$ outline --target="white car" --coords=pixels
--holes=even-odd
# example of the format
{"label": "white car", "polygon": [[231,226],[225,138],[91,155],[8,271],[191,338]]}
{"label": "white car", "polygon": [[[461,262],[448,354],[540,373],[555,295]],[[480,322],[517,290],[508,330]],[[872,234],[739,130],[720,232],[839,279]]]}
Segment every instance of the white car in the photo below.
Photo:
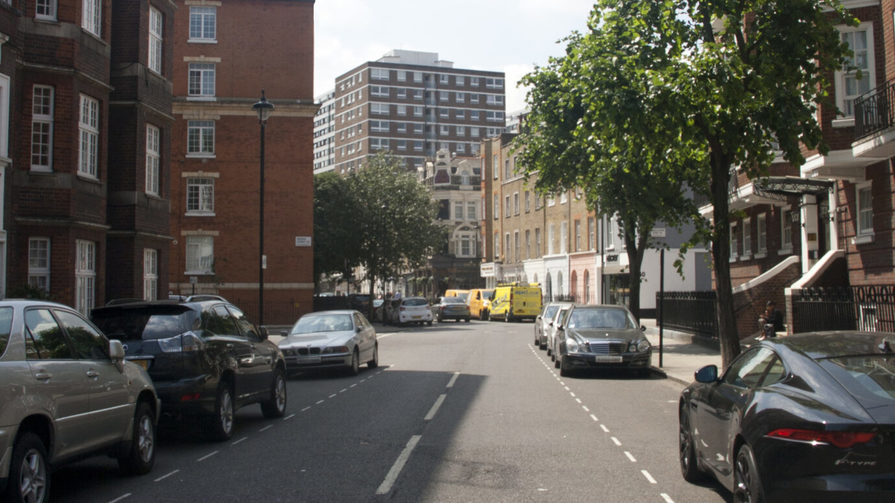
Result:
{"label": "white car", "polygon": [[561,304],[555,315],[548,325],[545,329],[547,340],[547,353],[555,363],[556,353],[559,342],[556,337],[557,329],[565,320],[573,304],[569,303],[570,304]]}
{"label": "white car", "polygon": [[359,366],[366,363],[369,368],[377,368],[379,359],[378,344],[375,329],[361,313],[355,310],[333,310],[309,313],[302,316],[278,344],[285,357],[287,370],[291,374],[306,370],[333,368],[341,368],[353,375],[359,374]]}
{"label": "white car", "polygon": [[397,312],[397,324],[402,325],[410,323],[422,324],[425,323],[431,327],[434,318],[431,307],[427,299],[423,297],[408,297],[401,299]]}

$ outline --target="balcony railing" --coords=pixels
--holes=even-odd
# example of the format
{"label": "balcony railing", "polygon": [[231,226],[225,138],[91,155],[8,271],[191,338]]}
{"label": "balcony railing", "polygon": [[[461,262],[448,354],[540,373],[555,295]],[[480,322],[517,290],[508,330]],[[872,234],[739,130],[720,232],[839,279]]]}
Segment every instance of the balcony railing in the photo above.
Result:
{"label": "balcony railing", "polygon": [[895,122],[895,81],[890,81],[885,86],[870,93],[865,94],[854,100],[855,135],[855,141],[893,126]]}

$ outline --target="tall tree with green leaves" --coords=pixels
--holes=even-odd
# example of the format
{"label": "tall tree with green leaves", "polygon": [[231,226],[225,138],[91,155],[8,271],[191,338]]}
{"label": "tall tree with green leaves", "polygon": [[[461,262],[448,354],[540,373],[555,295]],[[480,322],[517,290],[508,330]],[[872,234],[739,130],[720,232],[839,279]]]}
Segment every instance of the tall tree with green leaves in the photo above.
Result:
{"label": "tall tree with green leaves", "polygon": [[357,205],[349,188],[348,180],[331,171],[314,176],[314,237],[313,241],[315,278],[340,272],[345,280],[350,282],[352,272],[359,263],[360,236],[353,227]]}
{"label": "tall tree with green leaves", "polygon": [[415,174],[406,171],[402,162],[391,156],[379,154],[367,160],[363,167],[350,175],[347,180],[350,194],[355,203],[352,228],[357,232],[360,242],[357,252],[359,265],[363,266],[370,285],[370,295],[372,299],[376,281],[385,278],[395,277],[399,272],[421,266],[440,248],[445,238],[444,229],[436,223],[437,205],[428,189],[417,181]]}
{"label": "tall tree with green leaves", "polygon": [[[683,182],[709,196],[713,209],[712,219],[701,238],[711,241],[717,294],[718,325],[724,366],[740,352],[734,312],[729,265],[729,189],[732,170],[740,170],[752,178],[766,174],[777,150],[794,166],[804,163],[802,148],[827,153],[817,119],[817,105],[828,100],[832,72],[848,64],[849,52],[835,25],[857,23],[836,0],[599,0],[593,8],[586,33],[571,35],[565,58],[550,62],[556,76],[544,74],[544,97],[533,90],[528,99],[532,107],[544,107],[534,100],[546,100],[562,110],[555,127],[542,127],[543,116],[532,117],[534,132],[545,136],[540,145],[573,144],[555,153],[557,160],[575,166],[585,158],[595,179],[622,161],[634,160],[623,150],[647,150],[647,162],[664,164],[671,183]],[[655,142],[666,148],[667,158],[656,158]],[[609,204],[596,192],[596,206]],[[629,162],[621,168],[622,172],[638,169]],[[528,82],[538,89],[537,71]],[[597,159],[608,154],[615,162]],[[579,178],[586,188],[586,175]]]}

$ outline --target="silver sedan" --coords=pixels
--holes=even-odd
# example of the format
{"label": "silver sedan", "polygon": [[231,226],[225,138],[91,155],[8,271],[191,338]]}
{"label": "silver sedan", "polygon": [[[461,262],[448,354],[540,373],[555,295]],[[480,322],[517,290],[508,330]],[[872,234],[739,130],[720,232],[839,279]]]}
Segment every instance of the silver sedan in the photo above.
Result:
{"label": "silver sedan", "polygon": [[378,366],[378,346],[375,329],[362,314],[354,310],[335,310],[304,314],[278,344],[286,360],[287,370],[291,375],[304,370],[342,368],[355,376],[359,371],[359,366],[365,362],[370,369]]}

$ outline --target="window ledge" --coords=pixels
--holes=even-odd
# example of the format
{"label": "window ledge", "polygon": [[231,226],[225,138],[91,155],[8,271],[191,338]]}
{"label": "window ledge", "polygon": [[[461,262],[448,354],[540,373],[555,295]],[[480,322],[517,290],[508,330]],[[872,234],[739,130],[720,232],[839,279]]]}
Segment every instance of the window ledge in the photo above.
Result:
{"label": "window ledge", "polygon": [[215,39],[188,39],[188,43],[205,44],[217,44],[217,40]]}
{"label": "window ledge", "polygon": [[857,245],[873,243],[875,237],[874,233],[868,233],[866,234],[862,234],[857,236],[852,239],[852,244]]}
{"label": "window ledge", "polygon": [[753,258],[756,259],[762,259],[767,257],[767,251],[765,250],[763,251],[761,251],[755,254]]}
{"label": "window ledge", "polygon": [[853,128],[855,125],[855,120],[853,116],[848,118],[844,118],[836,119],[832,120],[831,126],[834,128]]}
{"label": "window ledge", "polygon": [[778,255],[790,255],[794,252],[791,246],[787,246],[789,247],[782,248],[777,251]]}
{"label": "window ledge", "polygon": [[207,153],[189,153],[184,157],[189,158],[197,158],[212,159],[216,158],[216,155],[212,153],[211,154]]}
{"label": "window ledge", "polygon": [[188,101],[197,101],[212,102],[217,101],[217,100],[216,96],[187,96],[186,99]]}
{"label": "window ledge", "polygon": [[185,270],[184,275],[189,276],[210,276],[214,275],[214,272],[210,271],[186,271]]}
{"label": "window ledge", "polygon": [[202,217],[212,217],[216,216],[215,212],[211,211],[212,212],[204,211],[187,211],[186,213],[185,211],[185,216]]}

